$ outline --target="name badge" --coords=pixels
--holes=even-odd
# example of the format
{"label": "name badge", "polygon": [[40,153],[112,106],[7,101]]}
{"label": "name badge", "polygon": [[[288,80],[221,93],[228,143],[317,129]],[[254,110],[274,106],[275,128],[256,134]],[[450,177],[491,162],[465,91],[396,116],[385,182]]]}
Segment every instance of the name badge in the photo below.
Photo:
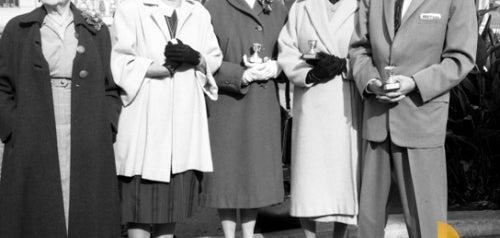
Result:
{"label": "name badge", "polygon": [[420,20],[429,21],[436,20],[440,20],[441,18],[441,14],[437,13],[423,13],[421,14],[420,15]]}

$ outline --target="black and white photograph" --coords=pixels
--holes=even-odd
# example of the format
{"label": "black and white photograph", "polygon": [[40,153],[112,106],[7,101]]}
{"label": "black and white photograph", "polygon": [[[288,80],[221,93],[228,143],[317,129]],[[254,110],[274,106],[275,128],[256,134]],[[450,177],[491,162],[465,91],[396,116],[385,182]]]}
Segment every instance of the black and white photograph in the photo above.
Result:
{"label": "black and white photograph", "polygon": [[500,1],[496,0],[0,0],[0,238],[500,238]]}

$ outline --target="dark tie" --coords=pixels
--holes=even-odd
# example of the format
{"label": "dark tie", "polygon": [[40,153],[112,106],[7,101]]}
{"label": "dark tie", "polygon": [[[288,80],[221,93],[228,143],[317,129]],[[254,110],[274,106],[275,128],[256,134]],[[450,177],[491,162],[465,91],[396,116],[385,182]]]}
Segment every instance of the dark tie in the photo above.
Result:
{"label": "dark tie", "polygon": [[394,23],[395,33],[397,32],[401,24],[402,10],[402,8],[404,0],[396,0],[395,6],[395,10]]}
{"label": "dark tie", "polygon": [[177,25],[177,18],[176,11],[174,10],[171,17],[165,16],[166,21],[169,31],[171,38],[173,39],[177,36],[175,36]]}

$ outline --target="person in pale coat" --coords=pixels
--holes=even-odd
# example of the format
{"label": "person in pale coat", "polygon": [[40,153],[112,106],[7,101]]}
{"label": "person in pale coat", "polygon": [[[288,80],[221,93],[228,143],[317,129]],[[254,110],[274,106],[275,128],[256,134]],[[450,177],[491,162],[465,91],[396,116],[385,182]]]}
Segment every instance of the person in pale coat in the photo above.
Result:
{"label": "person in pale coat", "polygon": [[149,237],[149,228],[153,225],[153,237],[172,237],[176,221],[182,220],[191,215],[194,201],[196,197],[199,172],[211,172],[213,168],[209,138],[205,96],[211,100],[216,100],[218,90],[212,74],[221,65],[222,55],[212,27],[210,15],[199,2],[192,0],[125,0],[118,7],[114,20],[116,40],[112,53],[112,69],[116,82],[122,89],[123,110],[119,123],[119,132],[115,146],[117,172],[120,177],[122,202],[122,222],[128,225],[129,237]]}
{"label": "person in pale coat", "polygon": [[[347,224],[356,224],[358,209],[357,197],[359,144],[358,128],[360,113],[360,99],[356,91],[354,82],[347,71],[347,62],[348,46],[354,27],[354,17],[357,7],[357,0],[299,0],[291,8],[288,21],[279,38],[279,51],[278,62],[289,79],[294,85],[292,144],[291,215],[300,218],[306,237],[315,237],[315,222],[335,222],[334,237],[343,237],[346,231]],[[301,54],[309,52],[309,40],[316,40],[320,59],[309,61],[304,60]]]}

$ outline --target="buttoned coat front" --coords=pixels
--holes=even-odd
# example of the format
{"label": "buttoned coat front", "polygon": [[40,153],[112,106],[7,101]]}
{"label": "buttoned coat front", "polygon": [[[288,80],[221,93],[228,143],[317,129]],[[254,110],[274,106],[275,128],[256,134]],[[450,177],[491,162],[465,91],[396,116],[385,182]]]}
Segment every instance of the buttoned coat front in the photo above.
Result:
{"label": "buttoned coat front", "polygon": [[212,22],[224,56],[222,64],[215,77],[219,89],[219,101],[209,103],[209,127],[214,160],[214,173],[206,175],[203,182],[204,189],[201,198],[203,204],[208,206],[240,208],[257,207],[278,203],[283,200],[283,189],[280,146],[280,106],[278,101],[277,86],[276,81],[272,79],[264,82],[253,82],[247,87],[242,87],[241,82],[242,76],[245,69],[242,62],[243,54],[250,55],[253,43],[260,43],[262,47],[261,57],[277,58],[277,38],[286,18],[286,9],[280,1],[274,1],[271,12],[267,15],[257,1],[253,10],[244,0],[210,0],[205,5],[212,16]]}
{"label": "buttoned coat front", "polygon": [[120,106],[117,87],[113,81],[109,67],[111,44],[106,26],[98,30],[86,23],[80,12],[72,6],[79,50],[73,61],[71,108],[71,165],[69,223],[68,234],[66,232],[61,185],[54,114],[49,67],[42,53],[40,27],[46,15],[44,8],[38,8],[30,13],[16,17],[8,23],[0,41],[0,138],[6,142],[0,184],[0,237],[19,238],[45,237],[58,238],[77,237],[86,238],[90,237],[115,238],[120,236],[119,205],[113,147],[113,131],[116,127]]}
{"label": "buttoned coat front", "polygon": [[354,18],[357,7],[357,0],[342,0],[337,3],[337,7],[330,21],[328,15],[332,6],[327,0],[299,0],[291,8],[288,21],[280,35],[279,42],[279,55],[278,60],[288,78],[294,85],[293,121],[292,140],[291,206],[290,211],[292,216],[311,217],[332,216],[327,219],[350,224],[356,224],[358,209],[357,203],[358,175],[358,136],[361,102],[352,78],[347,75],[339,75],[327,82],[314,85],[305,83],[307,74],[313,67],[300,57],[310,49],[308,40],[317,40],[317,51],[323,52],[343,58],[347,58],[349,42],[354,28]]}
{"label": "buttoned coat front", "polygon": [[170,12],[159,0],[127,0],[120,3],[115,15],[114,24],[116,43],[113,47],[111,67],[116,82],[123,90],[122,94],[123,108],[119,123],[119,131],[115,145],[117,171],[119,175],[128,176],[140,175],[145,179],[164,182],[169,182],[171,173],[179,173],[189,170],[209,172],[213,170],[208,131],[205,95],[211,100],[217,100],[217,86],[211,74],[220,67],[222,56],[212,27],[209,13],[199,2],[192,0],[183,0],[181,7],[177,11],[178,20],[176,37],[199,52],[207,63],[203,69],[181,65],[176,71],[173,77],[159,78],[146,78],[146,71],[153,62],[162,65],[165,60],[164,47],[171,38],[165,18]]}
{"label": "buttoned coat front", "polygon": [[446,126],[448,115],[449,90],[460,82],[473,67],[476,53],[477,35],[477,21],[473,12],[475,8],[473,0],[413,0],[403,18],[398,33],[394,34],[394,5],[396,0],[361,0],[358,25],[352,39],[350,53],[353,74],[359,90],[363,94],[369,80],[376,78],[386,79],[384,68],[389,65],[395,66],[394,73],[414,78],[418,90],[413,91],[397,104],[381,103],[374,97],[366,97],[364,101],[363,137],[369,141],[382,142],[390,135],[391,141],[398,146],[414,148],[438,147],[444,145]]}

